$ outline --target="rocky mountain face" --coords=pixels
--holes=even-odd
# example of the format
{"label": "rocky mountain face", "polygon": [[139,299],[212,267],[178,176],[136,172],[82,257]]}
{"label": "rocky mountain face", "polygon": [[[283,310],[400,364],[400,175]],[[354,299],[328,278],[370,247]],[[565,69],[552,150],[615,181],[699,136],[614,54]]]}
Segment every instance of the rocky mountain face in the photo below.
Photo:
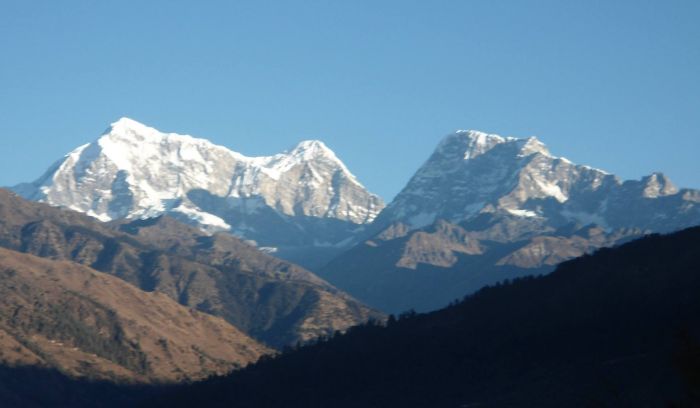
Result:
{"label": "rocky mountain face", "polygon": [[534,137],[523,139],[505,137],[474,131],[459,131],[444,138],[427,161],[416,173],[406,186],[366,230],[366,240],[332,261],[321,270],[321,276],[371,305],[390,312],[398,312],[411,308],[422,310],[434,309],[490,283],[522,275],[546,273],[556,264],[603,246],[610,246],[650,232],[669,232],[700,223],[700,191],[676,188],[663,174],[656,173],[636,181],[623,181],[611,174],[552,155],[543,143]]}
{"label": "rocky mountain face", "polygon": [[163,293],[147,293],[119,279],[72,262],[51,260],[0,248],[0,364],[7,366],[28,366],[58,369],[71,377],[120,382],[171,382],[206,378],[215,374],[223,374],[257,360],[261,355],[273,352],[222,319],[184,307]]}
{"label": "rocky mountain face", "polygon": [[[402,223],[413,229],[429,225],[440,219],[453,223],[469,222],[483,217],[507,217],[548,228],[558,228],[572,224],[595,224],[606,229],[635,228],[658,231],[672,231],[698,221],[700,192],[695,190],[679,190],[664,174],[656,173],[637,181],[622,181],[616,176],[587,166],[577,165],[562,157],[553,156],[542,142],[534,137],[523,139],[509,138],[473,131],[460,131],[443,139],[427,162],[419,169],[407,185],[374,223],[382,229],[393,223]],[[503,239],[517,238],[521,232],[511,230],[502,232]],[[531,231],[522,231],[526,235]]]}
{"label": "rocky mountain face", "polygon": [[[209,231],[227,231],[289,259],[313,264],[347,246],[354,231],[360,226],[372,221],[384,206],[381,199],[367,191],[328,147],[319,141],[304,141],[288,152],[264,157],[248,157],[203,139],[171,133],[164,133],[127,118],[123,118],[113,124],[94,142],[78,147],[56,163],[37,181],[16,186],[12,189],[25,198],[86,213],[103,221],[150,218],[166,214]],[[311,251],[315,252],[313,258],[306,255]]]}
{"label": "rocky mountain face", "polygon": [[103,223],[80,213],[25,200],[9,191],[0,189],[0,247],[57,260],[72,261],[120,278],[145,291],[162,293],[181,304],[222,318],[256,339],[277,348],[329,334],[363,322],[371,317],[380,318],[380,314],[370,309],[303,268],[271,256],[227,233],[209,234],[166,216],[140,220]]}

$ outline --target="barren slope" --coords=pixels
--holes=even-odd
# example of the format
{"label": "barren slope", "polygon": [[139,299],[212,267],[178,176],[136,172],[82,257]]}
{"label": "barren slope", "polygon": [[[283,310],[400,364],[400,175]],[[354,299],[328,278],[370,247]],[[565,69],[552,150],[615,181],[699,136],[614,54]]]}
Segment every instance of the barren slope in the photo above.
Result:
{"label": "barren slope", "polygon": [[271,351],[223,320],[182,306],[161,292],[147,293],[119,279],[72,262],[51,260],[0,248],[0,343],[2,347],[1,362],[6,365],[41,365],[59,369],[72,376],[127,381],[174,381],[203,378],[216,373],[221,374],[255,361],[262,355]]}

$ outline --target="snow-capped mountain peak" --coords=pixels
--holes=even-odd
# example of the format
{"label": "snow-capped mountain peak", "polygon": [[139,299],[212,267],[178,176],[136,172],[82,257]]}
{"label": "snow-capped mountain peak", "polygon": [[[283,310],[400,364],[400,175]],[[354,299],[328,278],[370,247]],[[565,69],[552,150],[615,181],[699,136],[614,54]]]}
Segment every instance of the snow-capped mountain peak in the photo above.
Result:
{"label": "snow-capped mountain peak", "polygon": [[457,130],[456,132],[445,137],[440,143],[435,151],[448,156],[460,157],[465,160],[474,158],[485,153],[497,145],[504,143],[509,139],[494,134],[490,134],[474,130]]}
{"label": "snow-capped mountain peak", "polygon": [[110,124],[110,126],[105,132],[104,134],[129,132],[140,135],[144,135],[150,133],[160,133],[155,129],[147,126],[137,121],[127,117],[122,117],[114,122]]}
{"label": "snow-capped mountain peak", "polygon": [[312,158],[318,156],[330,157],[337,160],[337,159],[333,151],[328,148],[322,141],[318,140],[305,140],[298,143],[290,152],[291,155],[297,156],[301,156],[307,158]]}
{"label": "snow-capped mountain peak", "polygon": [[[506,137],[472,130],[458,131],[443,138],[434,152],[376,221],[378,228],[399,222],[412,229],[421,228],[441,219],[453,223],[466,222],[484,214],[525,219],[529,222],[549,223],[556,228],[569,222],[594,223],[605,228],[649,225],[662,222],[660,218],[646,220],[624,221],[629,216],[622,203],[629,203],[640,198],[654,199],[667,197],[681,199],[682,194],[664,174],[655,173],[640,180],[623,182],[615,176],[589,166],[577,165],[566,159],[552,155],[544,144],[537,137],[520,138]],[[657,204],[650,201],[642,204],[650,208]],[[690,204],[686,207],[692,211],[696,211],[698,207]],[[660,225],[653,228],[664,230]]]}
{"label": "snow-capped mountain peak", "polygon": [[291,150],[278,156],[284,157],[297,163],[308,162],[313,162],[324,163],[336,167],[354,179],[354,177],[341,160],[336,155],[336,154],[321,141],[317,140],[304,140],[298,144]]}
{"label": "snow-capped mountain peak", "polygon": [[473,159],[492,150],[494,147],[505,145],[511,146],[517,150],[520,156],[526,156],[537,153],[547,156],[552,156],[545,144],[535,137],[524,138],[504,137],[499,135],[487,133],[475,130],[459,130],[443,138],[435,152],[451,159],[459,158],[465,160]]}
{"label": "snow-capped mountain peak", "polygon": [[[105,221],[124,218],[146,218],[168,213],[209,229],[234,231],[247,238],[265,242],[266,238],[260,234],[250,237],[251,231],[263,229],[251,224],[251,216],[261,222],[273,218],[285,223],[296,217],[332,219],[353,224],[363,224],[372,221],[384,206],[381,199],[364,188],[331,149],[318,140],[303,141],[287,152],[270,156],[250,157],[200,138],[172,133],[165,133],[128,118],[122,118],[112,124],[96,141],[79,147],[67,155],[36,182],[14,187],[15,191],[28,198],[81,211]],[[302,234],[302,226],[295,224],[296,234]]]}
{"label": "snow-capped mountain peak", "polygon": [[545,144],[535,137],[534,136],[524,139],[510,139],[517,143],[520,147],[520,156],[527,156],[538,153],[548,157],[552,157],[552,156]]}
{"label": "snow-capped mountain peak", "polygon": [[507,279],[549,272],[556,264],[607,246],[615,245],[652,232],[668,232],[700,224],[700,190],[679,189],[662,173],[654,173],[639,180],[623,181],[614,175],[555,156],[536,137],[522,138],[505,137],[472,130],[458,131],[443,138],[434,151],[401,191],[367,230],[367,239],[326,265],[321,271],[323,277],[368,303],[389,311],[417,308],[427,311],[441,306],[457,296],[475,291],[486,285]]}

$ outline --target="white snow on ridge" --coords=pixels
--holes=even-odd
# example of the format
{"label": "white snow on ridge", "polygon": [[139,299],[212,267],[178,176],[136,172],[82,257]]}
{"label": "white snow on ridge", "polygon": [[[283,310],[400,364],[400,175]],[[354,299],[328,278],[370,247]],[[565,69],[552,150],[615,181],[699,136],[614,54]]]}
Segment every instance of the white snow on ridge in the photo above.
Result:
{"label": "white snow on ridge", "polygon": [[540,179],[536,179],[535,181],[542,193],[544,193],[546,196],[553,197],[561,203],[566,202],[568,198],[557,184],[553,183]]}
{"label": "white snow on ridge", "polygon": [[520,217],[525,217],[529,218],[536,217],[538,216],[536,212],[528,210],[518,209],[507,209],[508,212],[513,215]]}
{"label": "white snow on ridge", "polygon": [[189,207],[185,205],[181,205],[171,210],[174,212],[180,213],[186,216],[191,219],[196,221],[200,224],[218,228],[222,230],[227,231],[231,229],[231,226],[222,219],[221,218],[209,213],[201,211],[201,210]]}
{"label": "white snow on ridge", "polygon": [[464,160],[472,159],[480,155],[485,153],[497,145],[514,140],[513,138],[505,138],[498,135],[485,133],[480,131],[472,130],[457,130],[456,132],[444,138],[438,146],[437,150],[441,150],[447,146],[459,141],[465,145],[463,156]]}
{"label": "white snow on ridge", "polygon": [[[550,209],[547,214],[569,208],[579,208],[578,203],[600,200],[599,193],[601,186],[613,189],[620,184],[619,179],[609,177],[607,172],[587,166],[577,165],[565,158],[552,155],[544,144],[535,137],[522,138],[506,137],[473,130],[460,130],[444,137],[430,157],[382,214],[381,220],[387,224],[401,222],[415,229],[434,223],[434,214],[456,223],[470,220],[478,214],[502,211],[521,218],[540,218],[544,223],[548,217],[537,211],[525,210],[527,202],[537,206],[551,197],[559,204],[549,202]],[[661,175],[653,175],[643,180],[645,186],[642,193],[645,197],[655,197],[662,194],[672,194],[678,190]],[[573,221],[593,223],[605,227],[607,223],[603,217],[585,213],[563,213],[562,216]],[[590,206],[587,202],[582,208]]]}
{"label": "white snow on ridge", "polygon": [[[119,218],[138,218],[158,216],[167,211],[180,213],[199,223],[218,228],[232,228],[218,216],[201,211],[189,199],[188,194],[193,191],[205,191],[213,196],[223,198],[260,198],[260,203],[289,216],[331,217],[362,224],[372,221],[384,206],[380,198],[368,192],[348,169],[326,145],[316,140],[303,141],[289,151],[271,156],[249,157],[203,139],[172,133],[164,133],[128,118],[122,118],[115,122],[94,142],[79,147],[68,154],[48,178],[35,182],[33,192],[24,193],[49,204],[68,207],[91,215],[103,221]],[[180,207],[170,209],[172,203],[178,200],[185,200]]]}

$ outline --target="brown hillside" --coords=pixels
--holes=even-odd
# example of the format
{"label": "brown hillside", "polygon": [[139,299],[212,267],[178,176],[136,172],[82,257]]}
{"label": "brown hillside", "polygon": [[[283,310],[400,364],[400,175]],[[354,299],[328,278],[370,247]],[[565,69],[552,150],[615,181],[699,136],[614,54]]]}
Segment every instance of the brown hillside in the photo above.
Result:
{"label": "brown hillside", "polygon": [[301,267],[268,255],[228,234],[208,235],[168,217],[134,221],[124,224],[105,224],[83,214],[25,200],[6,190],[0,189],[0,246],[48,258],[71,260],[118,277],[146,291],[162,292],[181,304],[221,317],[255,338],[275,347],[280,347],[342,330],[380,315]]}
{"label": "brown hillside", "polygon": [[49,260],[0,248],[0,361],[5,365],[37,365],[57,368],[72,376],[137,382],[172,381],[203,378],[216,373],[224,373],[252,362],[271,350],[261,345],[222,319],[192,310],[179,304],[166,295],[158,292],[147,293],[119,279],[72,262]]}

